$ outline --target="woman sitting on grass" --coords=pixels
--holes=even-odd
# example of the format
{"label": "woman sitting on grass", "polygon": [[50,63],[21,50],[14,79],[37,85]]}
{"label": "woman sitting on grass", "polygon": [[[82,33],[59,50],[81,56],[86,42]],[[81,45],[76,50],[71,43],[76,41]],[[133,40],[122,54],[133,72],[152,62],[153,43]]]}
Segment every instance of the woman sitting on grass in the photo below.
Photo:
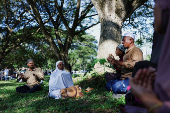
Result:
{"label": "woman sitting on grass", "polygon": [[[116,71],[116,73],[106,73],[105,76],[107,82],[109,82],[109,81],[117,78],[121,76],[121,71],[120,67],[116,65],[113,63],[112,64],[112,59],[113,55],[111,54],[110,53],[108,59],[107,57],[108,62],[110,62],[114,67]],[[115,52],[117,57],[118,55],[119,57],[119,61],[123,61],[123,57],[125,53],[125,49],[123,45],[121,44],[119,45],[118,45]]]}
{"label": "woman sitting on grass", "polygon": [[70,73],[65,71],[64,67],[64,63],[62,61],[58,61],[56,64],[56,68],[52,73],[50,77],[49,84],[49,96],[53,98],[57,99],[61,98],[61,94],[60,90],[64,88],[68,88],[69,87],[74,86],[71,75]]}

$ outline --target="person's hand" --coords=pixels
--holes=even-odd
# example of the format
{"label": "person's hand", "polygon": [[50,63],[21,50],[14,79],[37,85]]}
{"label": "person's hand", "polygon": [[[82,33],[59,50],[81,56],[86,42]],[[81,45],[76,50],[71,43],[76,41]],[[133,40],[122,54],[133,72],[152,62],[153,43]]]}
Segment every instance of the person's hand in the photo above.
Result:
{"label": "person's hand", "polygon": [[107,56],[107,60],[110,64],[111,63],[112,57],[111,58],[110,53],[108,57]]}
{"label": "person's hand", "polygon": [[157,69],[150,67],[147,70],[146,68],[142,69],[138,70],[138,71],[135,76],[134,78],[130,78],[129,84],[131,85],[131,90],[132,94],[136,97],[145,105],[146,105],[150,102],[149,101],[152,103],[153,102],[154,104],[154,102],[156,103],[158,99],[156,95],[153,90],[153,81],[154,83],[156,72],[155,74],[156,70]]}
{"label": "person's hand", "polygon": [[21,74],[20,73],[19,78],[23,79],[21,78],[24,78],[24,76],[25,75]]}
{"label": "person's hand", "polygon": [[114,62],[115,58],[114,57],[111,53],[111,57]]}
{"label": "person's hand", "polygon": [[36,77],[37,76],[34,72],[33,75],[34,76]]}
{"label": "person's hand", "polygon": [[[151,67],[150,67],[147,69],[145,68],[138,71],[135,76],[134,78],[136,83],[141,85],[142,86],[146,87],[145,88],[149,87],[148,84],[149,86],[149,82],[151,82],[152,85],[155,79],[156,73],[156,69]],[[151,81],[149,81],[150,79]]]}
{"label": "person's hand", "polygon": [[113,55],[111,54],[110,53],[107,59],[107,61],[113,65],[114,64],[114,60],[115,60]]}

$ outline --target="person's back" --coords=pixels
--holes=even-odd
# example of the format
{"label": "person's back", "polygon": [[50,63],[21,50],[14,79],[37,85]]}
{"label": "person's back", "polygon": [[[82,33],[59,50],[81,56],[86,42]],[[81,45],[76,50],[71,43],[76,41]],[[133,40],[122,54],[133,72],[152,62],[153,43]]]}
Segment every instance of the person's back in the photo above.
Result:
{"label": "person's back", "polygon": [[155,64],[158,65],[159,57],[161,52],[163,40],[164,40],[164,34],[157,33],[156,30],[153,35],[155,35],[153,37],[153,41],[152,50],[151,57],[150,61]]}

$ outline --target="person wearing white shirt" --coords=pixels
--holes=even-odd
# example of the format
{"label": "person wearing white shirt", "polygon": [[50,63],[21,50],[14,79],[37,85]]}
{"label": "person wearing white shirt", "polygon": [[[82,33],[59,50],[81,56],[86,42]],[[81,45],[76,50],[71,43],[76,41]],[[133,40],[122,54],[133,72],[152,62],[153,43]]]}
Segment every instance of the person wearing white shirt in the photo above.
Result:
{"label": "person wearing white shirt", "polygon": [[5,81],[7,80],[9,73],[9,71],[6,66],[4,72]]}

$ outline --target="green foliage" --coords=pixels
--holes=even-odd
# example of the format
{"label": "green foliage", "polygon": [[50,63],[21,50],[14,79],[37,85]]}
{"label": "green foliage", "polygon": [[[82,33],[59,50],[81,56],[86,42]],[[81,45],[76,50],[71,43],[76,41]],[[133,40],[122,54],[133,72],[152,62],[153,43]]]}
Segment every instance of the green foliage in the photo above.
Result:
{"label": "green foliage", "polygon": [[80,77],[80,74],[72,74],[72,78]]}
{"label": "green foliage", "polygon": [[[102,64],[104,66],[104,70],[105,72],[105,67],[109,67],[110,68],[115,69],[114,66],[112,66],[108,61],[107,62],[105,58],[101,58],[103,59],[94,59],[92,63],[88,65],[88,67],[87,71],[84,75],[85,77],[86,74],[91,72],[94,68],[95,64],[99,62],[101,66]],[[109,65],[108,66],[108,64],[109,64]]]}
{"label": "green foliage", "polygon": [[147,61],[150,61],[151,57],[151,55],[147,55],[146,58]]}
{"label": "green foliage", "polygon": [[71,65],[73,70],[77,69],[78,70],[86,70],[87,67],[97,55],[97,41],[94,36],[86,34],[85,32],[84,34],[80,34],[80,35],[76,37],[78,39],[73,40],[73,42],[71,46],[71,49],[69,51],[68,60]]}
{"label": "green foliage", "polygon": [[153,29],[153,24],[154,20],[153,13],[154,4],[154,0],[149,0],[137,9],[135,11],[129,18],[125,20],[123,27],[123,31],[130,31],[137,35],[138,34],[140,34],[139,39],[136,38],[137,40],[136,44],[140,45],[139,46],[139,47],[145,45],[147,43],[152,43],[153,36],[152,35],[154,30]]}
{"label": "green foliage", "polygon": [[[64,1],[45,0],[41,1],[27,0],[23,1],[13,0],[5,0],[7,1],[0,2],[1,6],[0,7],[0,25],[2,26],[0,30],[2,37],[0,37],[0,49],[3,49],[0,52],[0,60],[9,59],[4,57],[11,51],[15,52],[15,49],[19,49],[16,47],[20,47],[26,44],[28,44],[29,49],[33,49],[29,55],[24,55],[22,59],[24,59],[38,53],[38,55],[34,55],[40,58],[35,57],[34,59],[39,60],[43,60],[46,65],[49,58],[53,60],[63,60],[67,64],[68,64],[68,59],[73,59],[68,57],[68,52],[72,45],[72,42],[78,40],[81,42],[81,37],[87,38],[87,36],[83,36],[81,35],[79,39],[75,38],[81,33],[84,33],[85,30],[99,23],[95,16],[97,14],[94,7],[90,0],[84,1]],[[95,41],[91,40],[93,43],[89,44],[88,52],[91,53],[93,52],[89,48],[93,48]],[[39,18],[41,20],[43,25],[37,25],[40,24],[35,17]],[[44,68],[48,67],[52,68],[52,65],[48,66],[43,66]],[[25,42],[25,39],[27,39],[31,42]],[[80,2],[80,7],[77,6],[78,2]],[[41,66],[43,65],[37,62],[38,65]],[[84,59],[83,64],[87,62]],[[73,64],[76,62],[69,61]],[[87,49],[86,47],[79,49]],[[93,54],[92,54],[91,58],[94,57]],[[29,8],[33,6],[35,8]],[[67,65],[66,64],[67,69],[69,65]],[[71,55],[75,56],[76,54]],[[27,51],[29,51],[27,47]],[[84,57],[87,58],[87,56]],[[10,48],[5,48],[8,47]],[[1,65],[1,60],[0,63]]]}
{"label": "green foliage", "polygon": [[107,62],[106,59],[102,58],[103,59],[99,59],[99,63],[102,65],[103,65]]}
{"label": "green foliage", "polygon": [[136,45],[143,45],[144,43],[142,39],[138,39],[134,42],[138,44]]}
{"label": "green foliage", "polygon": [[[50,47],[47,40],[45,40],[43,35],[42,32],[38,31],[37,33],[37,28],[36,26],[33,28],[25,28],[24,30],[27,34],[28,35],[32,33],[34,33],[34,35],[30,35],[30,36],[27,41],[21,45],[21,47],[14,50],[7,55],[1,63],[1,66],[2,68],[6,66],[11,67],[13,67],[14,64],[16,68],[22,67],[27,67],[26,64],[27,59],[32,58],[37,66],[42,68],[45,69],[53,69],[55,68],[55,64],[58,59],[56,58],[55,54],[51,48]],[[76,66],[72,68],[75,69],[81,64],[83,64],[82,67],[82,69],[87,68],[86,66],[90,63],[94,56],[95,58],[97,54],[97,47],[96,43],[97,43],[96,39],[92,36],[85,33],[79,35],[78,39],[75,39],[69,51],[68,60],[72,67],[73,66],[75,65]],[[18,36],[22,34],[23,30],[20,30],[17,32],[16,33]],[[54,29],[50,27],[48,27],[48,30],[52,32],[52,34],[54,33]],[[67,34],[61,33],[62,36],[67,36]]]}

